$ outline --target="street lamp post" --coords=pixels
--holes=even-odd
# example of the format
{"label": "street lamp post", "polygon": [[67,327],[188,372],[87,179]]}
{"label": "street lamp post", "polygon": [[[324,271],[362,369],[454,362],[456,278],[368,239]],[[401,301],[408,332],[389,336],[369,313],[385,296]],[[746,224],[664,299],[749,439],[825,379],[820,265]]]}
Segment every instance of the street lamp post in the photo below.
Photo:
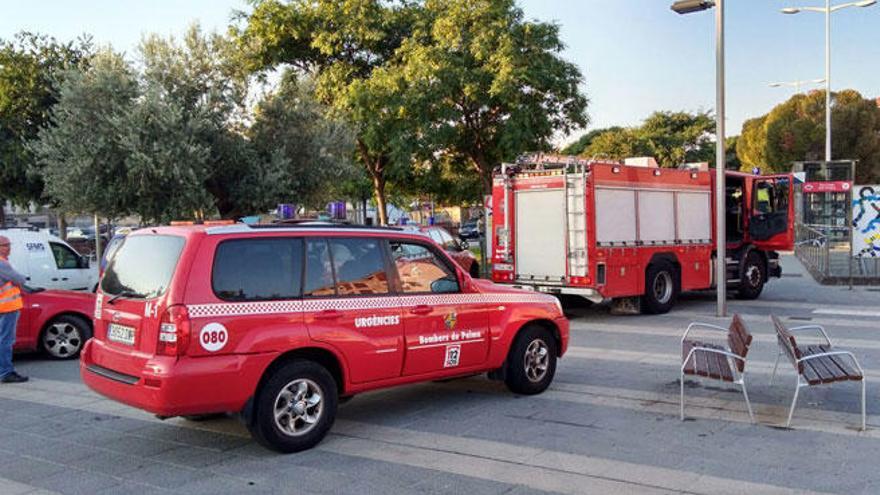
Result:
{"label": "street lamp post", "polygon": [[783,86],[795,88],[795,94],[799,94],[801,91],[801,86],[809,84],[815,84],[824,83],[826,79],[822,78],[821,79],[805,80],[774,82],[769,84],[770,87],[783,87]]}
{"label": "street lamp post", "polygon": [[831,20],[831,14],[840,10],[850,7],[868,7],[875,4],[877,0],[864,0],[831,6],[830,0],[825,0],[825,7],[791,7],[782,9],[781,12],[787,14],[796,14],[802,11],[825,13],[825,89],[826,94],[825,109],[826,113],[825,117],[826,125],[825,160],[827,162],[832,160],[831,132],[831,78],[830,74],[831,54],[830,42]]}
{"label": "street lamp post", "polygon": [[672,10],[679,14],[687,14],[701,11],[716,7],[715,17],[716,29],[716,174],[715,189],[716,261],[715,274],[717,298],[716,316],[721,317],[726,316],[726,285],[727,281],[726,264],[725,178],[725,104],[724,39],[724,0],[678,0],[671,6]]}

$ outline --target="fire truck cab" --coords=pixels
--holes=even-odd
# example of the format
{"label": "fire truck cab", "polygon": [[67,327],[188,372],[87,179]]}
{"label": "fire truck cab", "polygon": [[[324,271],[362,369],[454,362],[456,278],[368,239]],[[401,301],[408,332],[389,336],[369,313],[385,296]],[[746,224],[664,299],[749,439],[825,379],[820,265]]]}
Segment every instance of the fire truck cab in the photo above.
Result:
{"label": "fire truck cab", "polygon": [[[628,164],[538,154],[522,158],[515,164],[504,164],[494,178],[492,204],[492,281],[549,293],[578,295],[595,302],[627,299],[646,313],[663,313],[672,308],[680,291],[715,288],[714,171],[691,169],[660,169],[652,159],[627,160]],[[725,201],[727,285],[743,299],[757,298],[770,277],[781,277],[777,250],[792,250],[794,239],[793,182],[791,174],[761,176],[727,171]]]}

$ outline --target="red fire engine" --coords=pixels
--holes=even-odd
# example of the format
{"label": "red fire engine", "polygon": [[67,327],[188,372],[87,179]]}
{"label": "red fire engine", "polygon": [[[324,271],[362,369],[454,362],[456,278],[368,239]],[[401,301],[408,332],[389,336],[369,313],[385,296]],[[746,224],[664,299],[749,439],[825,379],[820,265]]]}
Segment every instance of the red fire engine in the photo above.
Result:
{"label": "red fire engine", "polygon": [[[610,300],[639,303],[642,311],[650,313],[668,312],[681,291],[715,288],[714,170],[658,168],[653,159],[626,160],[628,164],[594,161],[573,157],[534,155],[504,165],[494,179],[492,203],[492,279],[496,282],[531,288],[545,293],[578,295],[595,302]],[[726,200],[727,284],[743,299],[757,298],[769,277],[781,277],[777,250],[793,249],[793,182],[791,174],[765,176],[726,172]]]}

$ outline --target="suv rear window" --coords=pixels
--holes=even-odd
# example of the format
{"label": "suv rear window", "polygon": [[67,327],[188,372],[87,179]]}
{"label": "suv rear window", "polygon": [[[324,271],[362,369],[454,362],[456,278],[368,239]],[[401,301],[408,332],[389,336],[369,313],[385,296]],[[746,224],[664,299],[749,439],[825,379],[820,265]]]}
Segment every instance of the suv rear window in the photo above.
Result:
{"label": "suv rear window", "polygon": [[224,241],[218,246],[215,256],[212,279],[213,290],[220,299],[232,301],[246,301],[300,298],[302,275],[302,239],[281,238],[279,239],[248,239]]}
{"label": "suv rear window", "polygon": [[126,238],[114,257],[103,277],[101,284],[102,292],[111,295],[124,295],[131,298],[152,298],[162,295],[168,287],[185,243],[183,237],[162,235],[137,235]]}

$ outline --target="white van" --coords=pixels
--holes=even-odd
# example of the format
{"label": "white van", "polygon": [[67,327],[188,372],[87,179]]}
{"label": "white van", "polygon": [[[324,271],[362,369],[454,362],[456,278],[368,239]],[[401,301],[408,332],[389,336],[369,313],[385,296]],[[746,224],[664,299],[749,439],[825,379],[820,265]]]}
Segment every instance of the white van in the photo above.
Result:
{"label": "white van", "polygon": [[63,240],[44,231],[38,231],[14,229],[0,229],[0,234],[10,239],[11,247],[10,262],[15,269],[26,276],[29,286],[50,289],[93,290],[98,280],[98,267],[90,267],[88,258],[81,256]]}

